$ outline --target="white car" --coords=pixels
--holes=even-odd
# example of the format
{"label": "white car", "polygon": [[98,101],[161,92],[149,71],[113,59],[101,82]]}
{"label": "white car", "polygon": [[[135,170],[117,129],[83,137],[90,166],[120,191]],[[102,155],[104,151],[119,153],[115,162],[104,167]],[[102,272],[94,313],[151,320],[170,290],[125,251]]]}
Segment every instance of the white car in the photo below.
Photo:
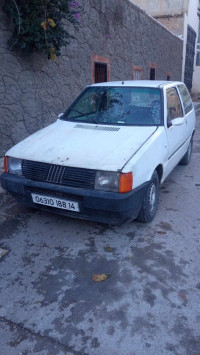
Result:
{"label": "white car", "polygon": [[179,162],[185,165],[189,163],[191,157],[193,136],[195,129],[195,111],[188,91],[183,83],[179,82],[149,81],[125,81],[123,82],[107,82],[88,86],[71,105],[64,114],[61,114],[56,122],[32,135],[16,145],[7,152],[5,158],[5,172],[1,176],[2,187],[8,191],[21,203],[27,206],[39,208],[59,213],[73,217],[87,219],[111,224],[122,223],[136,218],[143,222],[149,222],[153,220],[157,209],[160,186],[172,170]]}

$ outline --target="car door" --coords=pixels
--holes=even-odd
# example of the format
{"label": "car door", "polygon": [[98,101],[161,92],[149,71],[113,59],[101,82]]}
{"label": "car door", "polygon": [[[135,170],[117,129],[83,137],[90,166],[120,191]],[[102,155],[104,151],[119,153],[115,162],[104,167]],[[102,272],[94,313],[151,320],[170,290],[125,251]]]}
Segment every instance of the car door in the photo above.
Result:
{"label": "car door", "polygon": [[178,164],[184,153],[185,149],[185,144],[187,140],[187,125],[181,101],[176,86],[166,88],[166,98],[165,102],[166,122],[165,121],[166,127],[167,137],[168,141],[167,158],[168,173]]}

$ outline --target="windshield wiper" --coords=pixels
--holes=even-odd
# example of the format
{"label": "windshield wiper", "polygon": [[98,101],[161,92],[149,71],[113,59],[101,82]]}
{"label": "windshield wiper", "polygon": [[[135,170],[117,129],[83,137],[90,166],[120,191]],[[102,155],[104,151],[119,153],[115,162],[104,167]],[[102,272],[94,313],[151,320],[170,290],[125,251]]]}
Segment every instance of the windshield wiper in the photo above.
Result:
{"label": "windshield wiper", "polygon": [[[85,117],[83,116],[88,117],[92,114],[84,114],[84,113],[77,110],[73,108],[70,110],[73,111],[79,114],[80,116],[79,117]],[[99,124],[99,121],[94,118],[95,117],[90,117],[91,121],[96,123]],[[78,118],[78,117],[74,117],[76,118],[72,118],[74,119]]]}
{"label": "windshield wiper", "polygon": [[81,118],[83,116],[87,116],[89,115],[85,114],[84,113],[77,110],[73,108],[74,109],[69,110],[72,111],[73,111],[81,115]]}

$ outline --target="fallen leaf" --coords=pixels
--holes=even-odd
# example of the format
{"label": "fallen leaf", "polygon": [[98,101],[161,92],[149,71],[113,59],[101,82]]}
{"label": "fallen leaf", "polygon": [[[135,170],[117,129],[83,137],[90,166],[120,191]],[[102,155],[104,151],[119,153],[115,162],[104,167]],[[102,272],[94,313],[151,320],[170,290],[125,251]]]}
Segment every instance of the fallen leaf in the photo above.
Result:
{"label": "fallen leaf", "polygon": [[109,279],[110,275],[102,274],[93,274],[92,279],[93,281],[98,282],[105,281],[108,277]]}
{"label": "fallen leaf", "polygon": [[56,61],[57,55],[56,57],[55,53],[51,53],[51,60]]}
{"label": "fallen leaf", "polygon": [[187,300],[186,296],[182,293],[180,292],[178,293],[179,297],[183,298],[182,299],[185,303],[189,301]]}
{"label": "fallen leaf", "polygon": [[114,249],[108,246],[107,246],[103,249],[108,252],[112,252],[113,250]]}
{"label": "fallen leaf", "polygon": [[1,248],[0,248],[0,258],[5,255],[5,254],[9,251]]}

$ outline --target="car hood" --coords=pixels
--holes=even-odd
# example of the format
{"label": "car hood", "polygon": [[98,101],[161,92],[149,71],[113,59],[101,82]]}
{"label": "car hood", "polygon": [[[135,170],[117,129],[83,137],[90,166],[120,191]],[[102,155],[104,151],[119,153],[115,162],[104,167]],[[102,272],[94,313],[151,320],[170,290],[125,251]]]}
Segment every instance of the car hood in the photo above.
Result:
{"label": "car hood", "polygon": [[7,152],[6,155],[18,158],[55,164],[60,165],[92,169],[112,171],[118,171],[122,169],[126,163],[140,148],[149,137],[156,131],[156,127],[114,126],[100,125],[62,121],[58,119],[55,123],[35,133],[16,145]]}

